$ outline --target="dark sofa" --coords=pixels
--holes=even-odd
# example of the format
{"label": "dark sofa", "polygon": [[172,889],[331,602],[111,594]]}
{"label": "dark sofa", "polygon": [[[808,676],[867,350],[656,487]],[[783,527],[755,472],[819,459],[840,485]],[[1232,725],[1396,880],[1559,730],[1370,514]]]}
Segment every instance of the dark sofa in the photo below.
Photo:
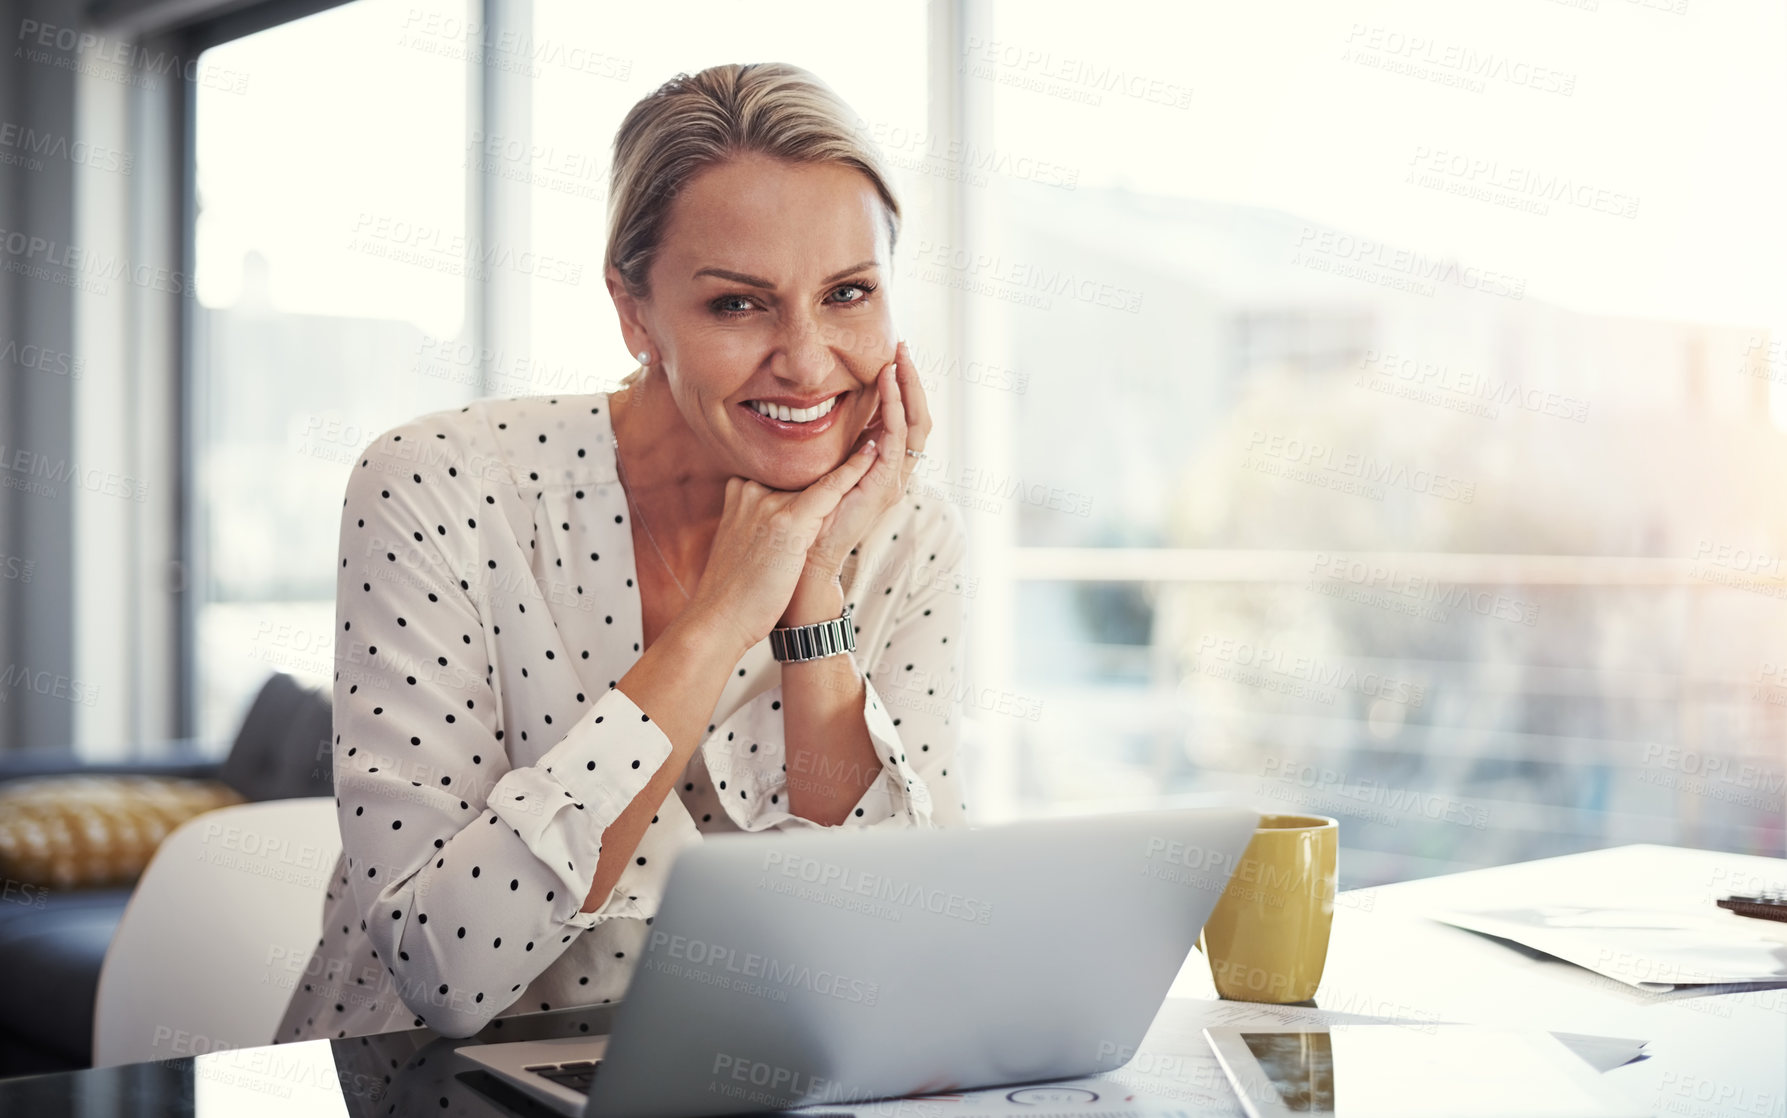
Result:
{"label": "dark sofa", "polygon": [[[0,903],[0,975],[7,976],[7,997],[0,999],[0,1078],[90,1067],[94,1002],[103,958],[132,891],[128,888],[46,892],[41,908],[34,893],[27,903]],[[303,686],[289,675],[274,673],[257,694],[224,761],[203,761],[188,751],[154,762],[82,766],[68,749],[26,750],[0,755],[0,783],[35,776],[136,774],[221,780],[249,801],[332,795],[331,704],[326,689]]]}

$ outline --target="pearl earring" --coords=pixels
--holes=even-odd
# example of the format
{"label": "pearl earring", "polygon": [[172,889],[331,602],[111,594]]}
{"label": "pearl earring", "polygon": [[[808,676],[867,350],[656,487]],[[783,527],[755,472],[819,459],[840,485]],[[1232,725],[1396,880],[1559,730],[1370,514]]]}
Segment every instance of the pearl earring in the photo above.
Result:
{"label": "pearl earring", "polygon": [[649,352],[645,350],[641,350],[635,355],[638,361],[642,366],[649,365]]}

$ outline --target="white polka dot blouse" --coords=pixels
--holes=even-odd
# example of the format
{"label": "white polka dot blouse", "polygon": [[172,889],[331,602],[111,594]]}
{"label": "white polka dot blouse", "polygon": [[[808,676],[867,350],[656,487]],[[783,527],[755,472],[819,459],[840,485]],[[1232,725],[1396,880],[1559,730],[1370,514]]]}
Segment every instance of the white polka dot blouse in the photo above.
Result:
{"label": "white polka dot blouse", "polygon": [[[609,898],[594,912],[580,913],[596,872],[600,836],[673,752],[667,738],[615,684],[641,655],[642,625],[629,513],[616,470],[607,394],[489,400],[415,419],[376,438],[352,471],[342,511],[337,595],[333,765],[343,851],[325,896],[322,935],[304,971],[291,973],[292,995],[274,1042],[349,1036],[424,1026],[450,1037],[470,1036],[496,1016],[618,1000],[624,992],[676,852],[708,834],[818,826],[788,813],[779,666],[764,639],[737,663],[701,743]],[[954,758],[959,726],[965,535],[958,509],[912,491],[876,523],[842,571],[865,679],[864,718],[885,770],[842,824],[849,827],[936,827],[962,824],[965,806]]]}

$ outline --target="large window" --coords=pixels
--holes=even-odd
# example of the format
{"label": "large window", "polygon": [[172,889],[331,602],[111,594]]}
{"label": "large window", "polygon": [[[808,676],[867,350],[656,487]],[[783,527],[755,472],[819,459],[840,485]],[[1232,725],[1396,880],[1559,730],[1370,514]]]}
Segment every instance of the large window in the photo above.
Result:
{"label": "large window", "polygon": [[[977,819],[1180,803],[1213,790],[1342,819],[1346,886],[1640,840],[1780,853],[1787,765],[1787,341],[1787,159],[1771,130],[1787,108],[1787,16],[1771,4],[1548,3],[1489,8],[1394,3],[1114,4],[910,2],[879,7],[871,31],[822,4],[526,5],[360,1],[211,51],[252,78],[245,93],[197,91],[200,460],[203,734],[224,737],[267,669],[328,677],[336,516],[348,462],[384,426],[477,396],[606,389],[630,368],[601,278],[609,144],[625,109],[671,75],[723,61],[781,59],[809,67],[839,90],[894,165],[907,212],[894,285],[940,424],[916,484],[963,509],[973,532],[965,770]],[[553,269],[463,265],[548,256]]]}
{"label": "large window", "polygon": [[912,255],[922,277],[963,293],[970,325],[961,368],[1012,371],[969,395],[965,421],[989,450],[946,465],[938,482],[996,525],[978,539],[998,622],[978,630],[981,666],[1008,709],[988,716],[1004,811],[1128,805],[1229,788],[1264,806],[1341,818],[1344,883],[1360,884],[1640,840],[1780,853],[1787,750],[1787,531],[1787,385],[1782,152],[1755,139],[1784,107],[1783,16],[1777,6],[1624,4],[1118,6],[1138,19],[1079,20],[1069,4],[998,2],[977,11],[961,66],[972,106],[966,159],[976,164],[963,245]]}
{"label": "large window", "polygon": [[431,4],[352,3],[214,47],[205,64],[248,76],[239,89],[200,84],[196,91],[195,309],[190,374],[195,407],[196,625],[199,737],[227,743],[259,684],[275,669],[315,683],[332,676],[336,552],[341,498],[351,465],[374,434],[416,415],[463,403],[479,389],[476,363],[436,360],[474,350],[467,258],[470,207],[463,163],[472,119],[464,42],[436,45],[417,29],[434,23],[466,28],[472,5],[450,0]]}

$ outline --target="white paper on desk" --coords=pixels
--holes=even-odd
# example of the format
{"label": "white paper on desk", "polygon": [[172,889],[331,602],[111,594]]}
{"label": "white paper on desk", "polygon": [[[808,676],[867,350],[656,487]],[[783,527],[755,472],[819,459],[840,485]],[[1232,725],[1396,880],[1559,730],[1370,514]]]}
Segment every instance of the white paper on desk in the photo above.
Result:
{"label": "white paper on desk", "polygon": [[[1424,1030],[1451,1023],[1435,1017],[1404,1018],[1398,1019],[1325,1010],[1319,1008],[1199,999],[1174,999],[1168,1006],[1180,1005],[1190,1012],[1172,1023],[1201,1037],[1202,1028],[1213,1026],[1262,1026],[1319,1030],[1337,1025],[1396,1024],[1409,1028]],[[1552,1032],[1556,1038],[1598,1072],[1610,1071],[1641,1057],[1647,1042],[1643,1040],[1561,1032]]]}
{"label": "white paper on desk", "polygon": [[[833,1114],[850,1114],[862,1118],[996,1118],[1022,1114],[1035,1115],[1045,1106],[1048,1114],[1136,1118],[1245,1117],[1244,1110],[1201,1032],[1210,1025],[1304,1027],[1317,1031],[1338,1024],[1391,1024],[1393,1019],[1308,1008],[1194,998],[1170,998],[1142,1046],[1124,1066],[1100,1075],[1056,1082],[1040,1088],[1003,1088],[866,1104],[802,1108]],[[1644,1041],[1558,1033],[1557,1038],[1599,1072],[1612,1069],[1640,1056]]]}
{"label": "white paper on desk", "polygon": [[1474,911],[1454,910],[1430,914],[1443,923],[1508,939],[1649,992],[1667,991],[1683,986],[1787,982],[1787,943],[1765,934],[1772,929],[1754,929],[1724,911],[1704,913],[1556,905]]}
{"label": "white paper on desk", "polygon": [[1374,1026],[1334,1025],[1330,1031],[1336,1118],[1362,1114],[1378,1118],[1421,1118],[1441,1112],[1452,1118],[1502,1118],[1513,1113],[1539,1118],[1573,1118],[1614,1113],[1637,1113],[1593,1092],[1599,1080],[1576,1073],[1567,1063],[1574,1059],[1553,1036],[1538,1030],[1446,1026],[1428,1031]]}

